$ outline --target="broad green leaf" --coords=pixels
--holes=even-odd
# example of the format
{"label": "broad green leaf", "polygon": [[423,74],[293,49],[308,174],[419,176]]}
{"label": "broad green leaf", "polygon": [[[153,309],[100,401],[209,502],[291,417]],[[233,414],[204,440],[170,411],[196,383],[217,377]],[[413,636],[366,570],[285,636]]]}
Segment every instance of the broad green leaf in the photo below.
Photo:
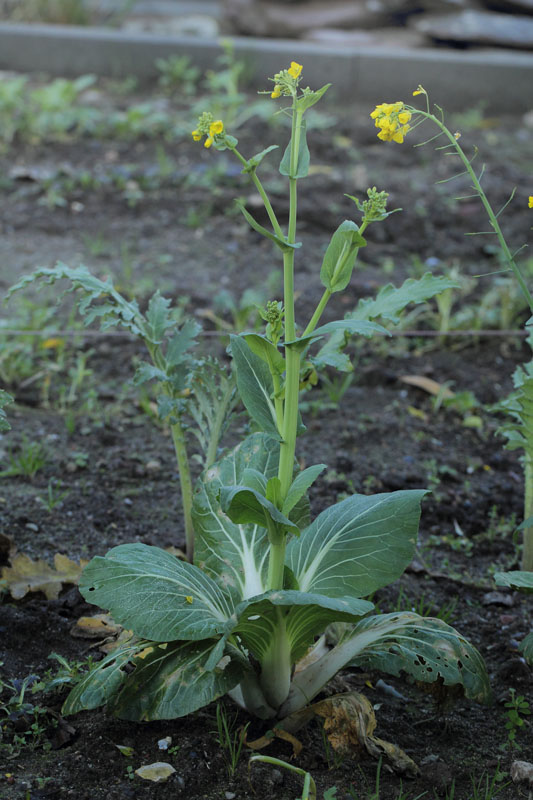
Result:
{"label": "broad green leaf", "polygon": [[366,241],[360,233],[357,224],[345,219],[334,233],[328,246],[321,266],[320,277],[322,284],[332,293],[344,290],[349,283],[360,247],[366,246]]}
{"label": "broad green leaf", "polygon": [[310,155],[306,138],[306,126],[305,119],[301,122],[296,174],[290,175],[291,140],[287,145],[283,157],[279,166],[279,172],[283,175],[292,178],[303,178],[307,176],[310,162]]}
{"label": "broad green leaf", "polygon": [[326,464],[318,464],[310,467],[298,473],[294,479],[290,487],[284,502],[282,510],[285,515],[289,514],[294,507],[326,467]]}
{"label": "broad green leaf", "polygon": [[505,586],[528,593],[533,592],[533,572],[516,570],[518,571],[502,572],[495,573],[494,578],[496,585],[501,586]]}
{"label": "broad green leaf", "polygon": [[274,403],[271,398],[274,390],[272,378],[268,367],[264,361],[252,351],[243,337],[232,335],[231,340],[231,352],[236,368],[237,384],[241,398],[249,414],[259,427],[263,431],[279,438]]}
{"label": "broad green leaf", "polygon": [[254,354],[258,356],[269,365],[269,370],[281,375],[285,370],[285,359],[275,345],[263,336],[253,333],[244,333],[241,336],[246,342]]}
{"label": "broad green leaf", "polygon": [[236,610],[238,622],[233,632],[238,633],[247,648],[259,659],[263,658],[271,646],[279,621],[279,615],[275,609],[284,611],[283,622],[291,649],[291,661],[294,663],[304,655],[316,636],[323,633],[327,625],[335,621],[353,621],[359,619],[373,609],[373,604],[368,601],[351,597],[333,598],[317,594],[290,590],[268,592],[263,597],[253,598],[251,603],[239,605]]}
{"label": "broad green leaf", "polygon": [[7,418],[6,412],[5,412],[3,407],[13,402],[13,397],[6,392],[0,388],[0,431],[6,431],[11,429],[11,426]]}
{"label": "broad green leaf", "polygon": [[141,637],[155,641],[186,640],[198,640],[208,638],[225,631],[233,610],[230,598],[211,578],[195,566],[180,560],[166,551],[139,543],[114,547],[103,557],[94,557],[82,573],[79,589],[87,600],[110,612],[114,620]]}
{"label": "broad green leaf", "polygon": [[301,247],[301,243],[290,243],[285,239],[268,230],[258,223],[246,209],[242,202],[236,201],[238,207],[251,227],[257,232],[274,242],[283,252]]}
{"label": "broad green leaf", "polygon": [[236,686],[243,676],[245,668],[241,660],[232,659],[224,666],[218,666],[211,670],[206,669],[206,664],[218,642],[211,640],[200,642],[177,642],[157,645],[143,658],[136,658],[133,662],[136,667],[110,705],[111,711],[120,718],[135,721],[147,721],[161,719],[173,719],[187,715],[208,704]]}
{"label": "broad green leaf", "polygon": [[252,172],[257,169],[260,164],[266,155],[274,150],[278,149],[279,145],[271,145],[265,149],[248,159],[247,164],[242,170],[243,173],[248,173]]}
{"label": "broad green leaf", "polygon": [[332,84],[328,83],[319,89],[315,91],[306,94],[300,97],[297,101],[297,107],[303,112],[304,112],[318,102]]}
{"label": "broad green leaf", "polygon": [[236,525],[222,511],[218,498],[222,486],[243,484],[245,472],[253,470],[269,479],[277,474],[279,457],[279,444],[274,438],[262,433],[255,433],[243,440],[234,450],[203,473],[196,486],[193,504],[193,520],[196,533],[195,546],[195,562],[202,570],[239,600],[262,594],[265,590],[268,554],[266,529],[256,525]]}
{"label": "broad green leaf", "polygon": [[106,704],[111,700],[127,677],[126,666],[134,657],[146,647],[146,642],[136,642],[115,650],[109,654],[85,674],[70,692],[62,708],[62,713],[66,715],[73,714],[83,710],[93,709]]}
{"label": "broad green leaf", "polygon": [[236,524],[248,523],[268,528],[267,516],[275,526],[290,529],[299,534],[298,528],[276,508],[277,507],[259,492],[246,486],[221,487],[219,498],[222,510]]}
{"label": "broad green leaf", "polygon": [[527,662],[529,664],[533,667],[533,632],[530,632],[522,641],[519,648]]}
{"label": "broad green leaf", "polygon": [[361,620],[341,641],[338,648],[358,647],[358,640],[362,642],[360,652],[350,660],[350,664],[365,669],[376,669],[398,676],[403,672],[412,676],[419,681],[431,683],[440,680],[447,686],[462,685],[468,698],[481,702],[489,702],[491,693],[486,667],[480,654],[468,641],[454,629],[438,618],[423,617],[409,612],[394,612]]}
{"label": "broad green leaf", "polygon": [[400,320],[399,314],[406,306],[423,302],[447,289],[460,288],[458,282],[443,276],[435,276],[428,271],[419,279],[408,278],[398,289],[392,284],[388,284],[381,289],[375,298],[367,298],[360,300],[355,310],[347,315],[349,319],[370,320],[379,317],[390,321],[394,324],[398,324]]}
{"label": "broad green leaf", "polygon": [[301,591],[318,593],[331,597],[353,596],[363,597],[394,581],[402,574],[414,555],[420,516],[420,502],[426,490],[407,490],[370,496],[354,495],[325,510],[303,531],[298,539],[292,539],[287,546],[286,562],[296,577]]}

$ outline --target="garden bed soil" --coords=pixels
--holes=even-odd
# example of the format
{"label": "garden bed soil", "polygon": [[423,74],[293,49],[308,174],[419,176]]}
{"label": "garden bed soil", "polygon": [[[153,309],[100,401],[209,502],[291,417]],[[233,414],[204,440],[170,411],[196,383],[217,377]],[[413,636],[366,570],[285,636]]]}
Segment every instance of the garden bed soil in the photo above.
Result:
{"label": "garden bed soil", "polygon": [[[321,381],[314,396],[304,396],[307,431],[297,449],[302,464],[326,463],[329,468],[310,493],[313,515],[347,493],[430,487],[434,493],[424,502],[417,557],[401,580],[373,597],[383,611],[405,608],[442,615],[478,647],[486,661],[495,701],[488,708],[460,699],[449,709],[404,679],[346,669],[326,691],[362,691],[376,707],[379,736],[402,747],[420,766],[421,777],[403,781],[382,763],[379,798],[490,797],[472,788],[504,772],[495,796],[504,800],[528,796],[508,781],[513,759],[533,760],[531,725],[518,730],[515,749],[508,747],[505,706],[512,690],[531,699],[531,672],[516,648],[531,626],[532,600],[494,587],[493,570],[518,568],[519,556],[513,530],[522,517],[523,478],[518,451],[506,451],[494,433],[500,422],[487,408],[511,391],[514,366],[530,357],[520,335],[489,336],[400,337],[357,344],[355,379],[338,404]],[[18,165],[27,180],[6,180],[2,190],[1,228],[2,290],[37,265],[51,266],[57,258],[75,267],[81,260],[101,276],[112,275],[122,291],[134,291],[142,303],[157,287],[203,321],[206,332],[200,346],[225,358],[224,341],[212,320],[213,296],[225,289],[238,298],[247,287],[263,288],[277,257],[231,208],[232,197],[253,195],[227,156],[187,143],[84,141],[31,145],[17,144],[1,159],[4,176]],[[126,336],[88,336],[78,328],[65,349],[65,365],[54,372],[34,340],[34,356],[44,377],[52,375],[45,407],[43,381],[12,378],[16,405],[7,409],[13,429],[0,439],[4,464],[24,447],[24,439],[44,445],[47,461],[32,479],[13,477],[0,480],[0,530],[18,552],[51,561],[55,553],[85,560],[121,543],[138,541],[163,547],[184,547],[176,469],[169,433],[150,418],[150,396],[143,403],[129,382],[133,359],[143,356],[140,345]],[[500,269],[490,236],[465,237],[466,232],[488,229],[477,200],[455,201],[468,188],[465,179],[433,186],[451,175],[456,163],[429,149],[379,144],[362,108],[360,124],[338,112],[335,128],[310,135],[313,170],[301,187],[297,288],[300,320],[306,318],[321,294],[318,265],[331,231],[354,211],[344,192],[362,196],[367,185],[390,191],[390,206],[404,209],[368,231],[369,244],[347,292],[333,302],[327,318],[333,319],[390,280],[397,284],[428,266],[444,273],[455,267],[472,277]],[[184,719],[138,724],[119,721],[100,710],[60,717],[65,691],[32,699],[48,710],[40,716],[41,730],[23,734],[34,717],[17,723],[26,742],[13,746],[13,727],[5,727],[0,752],[0,797],[6,800],[189,798],[295,798],[302,791],[294,775],[266,766],[249,767],[245,748],[234,775],[228,773],[226,755],[216,738],[215,704]],[[34,592],[15,602],[5,594],[0,609],[2,681],[54,671],[53,652],[75,663],[100,653],[94,642],[71,635],[77,618],[96,611],[68,584],[54,601]],[[532,173],[531,129],[520,119],[510,117],[462,131],[467,148],[477,143],[486,161],[485,189],[498,208],[517,185],[517,198],[502,220],[513,248],[527,240],[533,212],[527,210],[527,175]],[[141,177],[157,164],[156,145],[165,148],[176,169],[131,206],[116,189],[64,189],[65,205],[48,208],[38,169],[89,170],[133,163]],[[340,759],[326,745],[319,724],[311,724],[298,734],[304,749],[292,762],[312,773],[321,793],[336,785],[338,798],[367,798],[375,789],[377,763],[364,753]],[[402,381],[402,375],[423,376],[476,395],[476,427],[465,426],[465,415],[439,405],[431,395]],[[78,405],[61,406],[61,386],[72,386],[68,371],[81,351],[91,371],[80,388]],[[177,771],[160,786],[131,775],[140,765],[167,760]],[[269,128],[258,123],[241,136],[241,151],[251,154],[271,144]],[[75,327],[74,318],[59,310],[47,323],[46,337]],[[474,295],[460,306],[478,305],[498,277],[479,278]],[[51,480],[67,495],[51,510],[43,505]],[[271,172],[268,180],[277,209],[287,207],[278,178]],[[293,752],[288,742],[277,741],[265,752],[289,761]],[[408,325],[432,333],[433,319],[427,311]],[[54,296],[33,289],[28,294],[39,309]],[[264,734],[265,725],[251,722],[248,739]],[[246,427],[243,417],[229,439],[234,442]],[[172,737],[171,751],[157,749],[163,737]],[[514,322],[518,328],[528,315],[518,309]],[[127,759],[116,745],[133,748]],[[250,721],[239,712],[236,727]]]}

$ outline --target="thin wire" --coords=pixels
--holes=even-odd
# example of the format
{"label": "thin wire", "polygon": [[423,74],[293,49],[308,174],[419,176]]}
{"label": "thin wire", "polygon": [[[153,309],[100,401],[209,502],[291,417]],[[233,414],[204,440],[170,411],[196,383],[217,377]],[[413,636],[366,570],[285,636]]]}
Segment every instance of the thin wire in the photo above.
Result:
{"label": "thin wire", "polygon": [[[390,335],[397,338],[406,337],[418,337],[422,338],[441,337],[512,337],[525,337],[530,334],[524,330],[507,330],[473,329],[469,330],[436,331],[426,330],[389,331]],[[38,336],[42,338],[65,337],[100,338],[104,339],[111,337],[135,340],[139,337],[126,331],[111,331],[107,332],[87,330],[81,331],[77,330],[55,331],[4,329],[0,327],[0,335],[23,336]],[[203,331],[198,334],[198,338],[225,337],[230,335],[232,331]]]}

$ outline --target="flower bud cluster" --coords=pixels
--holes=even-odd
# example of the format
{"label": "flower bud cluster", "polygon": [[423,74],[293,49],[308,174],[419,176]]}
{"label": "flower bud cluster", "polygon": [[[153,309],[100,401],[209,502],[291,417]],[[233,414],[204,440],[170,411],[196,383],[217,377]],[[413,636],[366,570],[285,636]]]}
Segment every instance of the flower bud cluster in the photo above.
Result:
{"label": "flower bud cluster", "polygon": [[283,335],[284,329],[283,323],[284,313],[283,304],[279,301],[268,301],[265,310],[261,311],[261,315],[267,323],[266,328],[266,334],[268,339],[277,345]]}
{"label": "flower bud cluster", "polygon": [[380,129],[377,137],[384,141],[393,141],[401,144],[410,128],[409,122],[411,119],[412,114],[405,106],[402,100],[395,103],[383,103],[377,106],[374,111],[370,114],[371,118],[375,120],[375,126]]}
{"label": "flower bud cluster", "polygon": [[387,213],[387,203],[388,193],[384,191],[379,192],[375,186],[366,190],[368,199],[362,202],[361,206],[364,217],[368,222],[379,220]]}
{"label": "flower bud cluster", "polygon": [[197,128],[191,132],[192,137],[194,141],[201,141],[205,135],[204,147],[210,148],[217,138],[224,134],[224,126],[222,120],[213,120],[213,115],[209,112],[203,112],[198,121]]}
{"label": "flower bud cluster", "polygon": [[302,70],[302,66],[293,60],[289,69],[283,70],[275,74],[273,79],[275,84],[271,96],[274,99],[279,98],[281,96],[291,96],[295,95],[301,74]]}

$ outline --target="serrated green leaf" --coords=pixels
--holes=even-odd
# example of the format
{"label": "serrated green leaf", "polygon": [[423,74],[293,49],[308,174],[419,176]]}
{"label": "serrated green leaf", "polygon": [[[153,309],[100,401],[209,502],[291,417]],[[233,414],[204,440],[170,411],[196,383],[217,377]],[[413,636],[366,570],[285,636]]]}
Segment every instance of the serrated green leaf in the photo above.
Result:
{"label": "serrated green leaf", "polygon": [[113,713],[120,718],[133,721],[146,721],[179,718],[207,705],[236,686],[245,672],[243,661],[232,659],[224,666],[207,669],[206,664],[218,642],[211,639],[203,642],[176,642],[166,645],[155,645],[152,651],[142,659],[138,658],[134,660],[135,669],[109,706]]}
{"label": "serrated green leaf", "polygon": [[287,515],[291,512],[295,505],[306,492],[318,477],[326,468],[326,464],[318,464],[310,467],[298,473],[294,479],[289,489],[282,508],[283,513]]}
{"label": "serrated green leaf", "polygon": [[301,120],[300,133],[298,154],[296,171],[294,175],[290,175],[291,159],[291,141],[289,141],[279,166],[279,172],[284,176],[297,179],[306,177],[308,173],[310,161],[310,155],[307,143],[306,134],[306,125],[305,120]]}
{"label": "serrated green leaf", "polygon": [[277,149],[278,149],[279,145],[271,145],[265,149],[248,159],[247,164],[242,170],[243,173],[249,173],[255,171],[267,154]]}
{"label": "serrated green leaf", "polygon": [[263,431],[271,435],[279,437],[274,403],[271,398],[274,390],[272,377],[269,369],[265,362],[251,350],[244,338],[232,335],[231,340],[231,352],[236,368],[237,387],[242,400],[248,412],[252,418]]}
{"label": "serrated green leaf", "polygon": [[370,496],[354,495],[325,510],[303,531],[298,539],[292,539],[287,546],[286,562],[295,575],[301,590],[305,592],[314,592],[331,597],[347,596],[364,597],[399,578],[412,559],[415,551],[420,513],[420,502],[426,490],[407,490]]}
{"label": "serrated green leaf", "polygon": [[116,649],[95,665],[87,674],[83,675],[69,694],[62,708],[62,714],[67,715],[73,714],[83,710],[93,709],[107,704],[117,692],[127,677],[126,666],[132,658],[146,647],[146,643],[138,642]]}
{"label": "serrated green leaf", "polygon": [[265,337],[261,335],[253,333],[245,333],[240,335],[246,342],[254,354],[258,356],[269,365],[269,370],[274,371],[281,376],[285,370],[285,360],[276,346]]}
{"label": "serrated green leaf", "polygon": [[370,338],[376,333],[383,335],[390,336],[390,332],[382,326],[376,323],[364,320],[357,320],[346,318],[342,320],[333,321],[317,328],[311,333],[296,340],[285,342],[286,346],[295,348],[299,350],[303,350],[312,342],[326,335],[333,334],[338,334],[343,335],[348,334],[353,335],[358,334]]}
{"label": "serrated green leaf", "polygon": [[146,334],[152,344],[162,344],[167,329],[173,324],[173,320],[169,314],[170,300],[162,296],[158,291],[150,299],[146,313]]}
{"label": "serrated green leaf", "polygon": [[332,293],[344,290],[350,281],[357,256],[360,248],[366,246],[366,241],[360,233],[357,224],[345,219],[334,233],[328,246],[321,266],[320,277],[322,284]]}
{"label": "serrated green leaf", "polygon": [[0,431],[7,431],[11,429],[11,426],[7,418],[6,412],[4,411],[4,407],[9,404],[13,402],[13,397],[4,390],[0,389]]}
{"label": "serrated green leaf", "polygon": [[201,330],[201,326],[196,322],[192,320],[187,320],[175,334],[169,339],[165,354],[165,360],[169,366],[176,366],[182,362],[188,350],[197,345],[196,338]]}
{"label": "serrated green leaf", "polygon": [[345,635],[338,647],[347,650],[350,646],[357,648],[359,639],[361,644],[359,653],[352,658],[349,664],[367,669],[375,669],[397,676],[404,672],[419,681],[432,683],[440,679],[445,686],[463,685],[467,698],[483,703],[490,702],[491,693],[488,675],[481,655],[468,641],[453,628],[438,618],[423,617],[409,612],[393,613],[369,617],[358,622],[350,632]]}
{"label": "serrated green leaf", "polygon": [[494,579],[497,586],[505,586],[522,591],[526,593],[533,593],[533,572],[518,570],[517,571],[501,572],[495,572]]}
{"label": "serrated green leaf", "polygon": [[394,324],[398,324],[400,320],[399,314],[407,305],[421,303],[447,289],[457,288],[461,285],[456,281],[443,276],[435,276],[428,271],[419,279],[408,278],[399,289],[392,284],[388,284],[381,289],[375,298],[367,298],[360,300],[355,310],[348,315],[348,319],[369,320],[380,317],[390,321]]}
{"label": "serrated green leaf", "polygon": [[80,591],[87,600],[110,612],[114,620],[140,637],[156,641],[205,639],[224,632],[233,611],[231,599],[211,578],[195,566],[180,560],[166,551],[139,543],[114,547],[103,557],[94,557],[83,571],[80,581]]}
{"label": "serrated green leaf", "polygon": [[254,230],[272,241],[284,252],[291,250],[301,248],[301,243],[290,243],[285,239],[280,237],[276,234],[268,230],[258,223],[248,211],[247,211],[242,202],[236,200],[236,204],[249,224]]}
{"label": "serrated green leaf", "polygon": [[164,371],[147,362],[142,362],[137,368],[133,378],[133,382],[136,386],[151,380],[156,380],[161,382],[165,382],[168,376]]}

